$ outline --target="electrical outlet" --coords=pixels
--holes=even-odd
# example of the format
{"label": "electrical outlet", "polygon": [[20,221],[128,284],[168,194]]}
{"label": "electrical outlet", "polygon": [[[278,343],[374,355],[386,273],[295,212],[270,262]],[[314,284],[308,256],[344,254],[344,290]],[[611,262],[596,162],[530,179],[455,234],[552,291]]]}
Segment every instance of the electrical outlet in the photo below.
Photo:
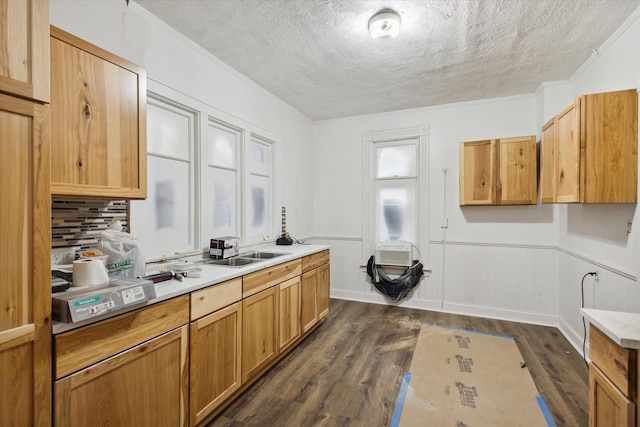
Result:
{"label": "electrical outlet", "polygon": [[51,265],[54,266],[59,265],[72,264],[75,258],[76,247],[64,247],[60,248],[51,248]]}

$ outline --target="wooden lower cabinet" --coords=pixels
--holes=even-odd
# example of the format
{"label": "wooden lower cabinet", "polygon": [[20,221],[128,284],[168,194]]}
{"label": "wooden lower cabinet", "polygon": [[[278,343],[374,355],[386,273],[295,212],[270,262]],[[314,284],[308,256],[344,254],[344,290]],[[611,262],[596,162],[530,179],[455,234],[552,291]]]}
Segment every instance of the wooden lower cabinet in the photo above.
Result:
{"label": "wooden lower cabinet", "polygon": [[636,408],[634,403],[626,396],[592,363],[589,369],[590,376],[589,381],[590,398],[589,396],[590,406],[589,410],[590,416],[590,427],[632,427],[636,426],[635,419]]}
{"label": "wooden lower cabinet", "polygon": [[275,286],[243,299],[242,304],[243,318],[242,349],[242,374],[243,382],[249,380],[255,376],[277,356],[278,352],[277,334],[278,318],[277,306],[278,302],[277,287]]}
{"label": "wooden lower cabinet", "polygon": [[59,380],[55,384],[55,425],[60,426],[112,425],[116,426],[171,426],[186,425],[186,410],[188,358],[188,327],[185,325]]}
{"label": "wooden lower cabinet", "polygon": [[318,318],[321,319],[325,317],[329,313],[330,305],[330,264],[326,264],[318,268],[317,295],[318,314]]}
{"label": "wooden lower cabinet", "polygon": [[237,302],[231,305],[192,322],[190,328],[190,425],[196,425],[201,422],[241,386],[242,314],[242,302]]}
{"label": "wooden lower cabinet", "polygon": [[301,277],[302,306],[301,307],[301,318],[302,332],[305,333],[318,323],[320,319],[327,315],[329,311],[330,273],[330,264],[327,263],[312,270],[305,272]]}
{"label": "wooden lower cabinet", "polygon": [[[298,259],[208,287],[99,322],[55,335],[54,386],[54,423],[58,426],[110,425],[121,426],[191,426],[204,425],[289,351],[329,312],[329,251],[305,257],[308,271],[301,275],[302,261]],[[0,366],[14,366],[13,376],[0,376],[0,385],[25,387],[34,380],[30,371],[22,368],[31,364],[33,331],[25,331],[26,337],[10,345],[0,333]],[[25,394],[5,402],[0,408],[27,408],[32,404]],[[30,419],[18,419],[11,425],[31,425]]]}
{"label": "wooden lower cabinet", "polygon": [[304,273],[301,277],[301,291],[302,295],[301,316],[301,322],[302,332],[305,333],[318,322],[318,305],[317,301],[318,291],[318,278],[317,269],[315,269]]}
{"label": "wooden lower cabinet", "polygon": [[589,353],[591,360],[589,368],[589,427],[633,427],[637,425],[636,415],[638,396],[638,355],[636,350],[620,346],[592,324],[589,329]]}
{"label": "wooden lower cabinet", "polygon": [[278,289],[279,301],[279,351],[283,351],[295,342],[301,335],[300,313],[301,301],[301,281],[299,277],[296,277],[280,284]]}

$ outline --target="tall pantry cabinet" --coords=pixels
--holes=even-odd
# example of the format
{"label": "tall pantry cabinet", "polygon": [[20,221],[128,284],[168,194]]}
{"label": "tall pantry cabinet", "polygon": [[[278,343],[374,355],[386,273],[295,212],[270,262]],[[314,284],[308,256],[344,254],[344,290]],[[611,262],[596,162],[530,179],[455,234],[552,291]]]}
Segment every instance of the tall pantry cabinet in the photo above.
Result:
{"label": "tall pantry cabinet", "polygon": [[0,263],[0,398],[1,424],[18,426],[50,425],[51,417],[50,224],[50,192],[49,183],[50,165],[49,58],[49,6],[47,0],[0,0],[0,110],[0,188],[0,239],[4,248]]}

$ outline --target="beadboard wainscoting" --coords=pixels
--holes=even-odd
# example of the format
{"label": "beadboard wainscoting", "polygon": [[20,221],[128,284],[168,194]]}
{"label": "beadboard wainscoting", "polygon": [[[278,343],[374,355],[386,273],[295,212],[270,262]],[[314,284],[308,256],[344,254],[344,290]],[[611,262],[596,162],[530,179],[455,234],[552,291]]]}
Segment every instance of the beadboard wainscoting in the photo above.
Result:
{"label": "beadboard wainscoting", "polygon": [[[507,244],[503,245],[457,242],[430,242],[427,257],[423,257],[422,261],[425,267],[425,276],[411,296],[397,304],[407,307],[442,311],[546,325],[557,325],[558,305],[558,253],[556,247]],[[314,242],[331,245],[332,249],[331,269],[332,279],[331,296],[338,298],[384,304],[388,303],[369,281],[361,259],[362,241],[356,238],[337,238],[323,237],[314,239]]]}
{"label": "beadboard wainscoting", "polygon": [[[405,307],[439,311],[558,327],[575,348],[582,354],[583,328],[580,314],[581,300],[581,280],[584,274],[591,271],[598,271],[599,277],[598,283],[590,276],[585,279],[585,307],[636,312],[640,295],[640,287],[634,274],[555,246],[439,241],[429,243],[429,257],[425,264],[425,276],[409,298],[396,304]],[[331,245],[331,296],[335,298],[382,304],[390,304],[369,282],[362,260],[362,239],[354,237],[323,237],[315,237],[312,242]]]}
{"label": "beadboard wainscoting", "polygon": [[[637,274],[560,247],[559,252],[559,328],[568,340],[582,353],[582,348],[584,336],[583,321],[580,311],[582,300],[582,293],[584,290],[584,307],[591,308],[636,313],[640,313],[640,285],[637,280]],[[582,279],[586,273],[598,271],[598,280],[596,281],[594,276],[587,276],[584,280],[584,289],[582,289]],[[587,343],[586,354],[589,352]]]}

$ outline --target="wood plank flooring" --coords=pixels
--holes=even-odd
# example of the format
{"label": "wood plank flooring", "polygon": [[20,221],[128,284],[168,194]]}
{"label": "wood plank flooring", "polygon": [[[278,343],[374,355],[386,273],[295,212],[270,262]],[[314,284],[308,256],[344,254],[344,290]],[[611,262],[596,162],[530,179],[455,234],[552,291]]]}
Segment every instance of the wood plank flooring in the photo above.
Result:
{"label": "wood plank flooring", "polygon": [[521,352],[540,394],[544,398],[555,421],[558,426],[588,426],[588,370],[581,356],[556,328],[397,307],[331,299],[331,312],[323,324],[210,423],[207,427],[234,426],[389,426],[404,373],[409,369],[421,323],[428,323],[513,336]]}

